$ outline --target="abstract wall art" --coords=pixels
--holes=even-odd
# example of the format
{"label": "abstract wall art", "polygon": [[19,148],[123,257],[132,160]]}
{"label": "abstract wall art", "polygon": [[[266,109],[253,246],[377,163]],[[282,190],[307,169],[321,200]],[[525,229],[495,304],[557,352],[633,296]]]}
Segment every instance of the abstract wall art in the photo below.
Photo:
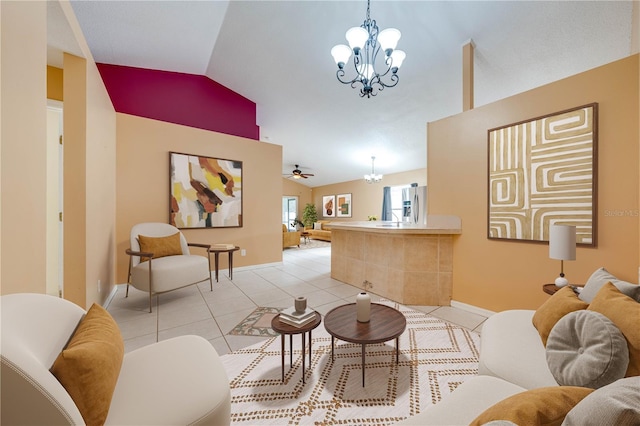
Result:
{"label": "abstract wall art", "polygon": [[207,228],[242,227],[242,162],[232,160],[170,152],[170,219],[169,223],[181,229],[188,228]]}
{"label": "abstract wall art", "polygon": [[536,242],[546,242],[549,238],[549,226],[554,224],[575,225],[577,230],[576,243],[582,245],[595,246],[597,237],[596,205],[597,201],[597,118],[598,104],[594,103],[505,126],[488,130],[488,238]]}
{"label": "abstract wall art", "polygon": [[323,196],[323,217],[335,217],[336,215],[335,202],[335,196],[331,195],[332,196]]}
{"label": "abstract wall art", "polygon": [[351,204],[351,193],[348,194],[340,194],[336,196],[336,213],[337,217],[352,217]]}

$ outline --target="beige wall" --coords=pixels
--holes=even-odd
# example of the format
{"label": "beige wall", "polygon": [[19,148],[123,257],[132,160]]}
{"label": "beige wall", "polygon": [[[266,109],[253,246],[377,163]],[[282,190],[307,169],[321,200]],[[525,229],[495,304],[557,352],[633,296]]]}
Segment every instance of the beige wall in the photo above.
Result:
{"label": "beige wall", "polygon": [[[127,281],[128,257],[124,252],[129,246],[129,232],[134,224],[142,222],[167,222],[169,218],[169,151],[243,161],[243,227],[237,228],[199,229],[183,230],[188,241],[202,243],[233,243],[246,250],[246,256],[242,258],[238,252],[234,257],[234,267],[282,262],[281,223],[283,184],[281,175],[282,147],[243,138],[119,113],[117,117],[117,136],[116,223],[117,283],[123,283]],[[227,267],[227,256],[220,256],[221,267]]]}
{"label": "beige wall", "polygon": [[286,178],[282,178],[283,191],[282,196],[298,196],[298,206],[297,217],[302,219],[302,215],[305,205],[313,202],[312,195],[312,189],[292,179]]}
{"label": "beige wall", "polygon": [[[376,215],[380,221],[382,209],[383,186],[394,186],[407,185],[415,182],[420,186],[426,185],[426,169],[418,169],[405,172],[384,175],[383,180],[379,183],[368,184],[363,179],[328,185],[320,186],[313,188],[313,202],[316,206],[319,220],[349,221],[366,221],[369,215]],[[344,194],[347,193],[352,193],[352,218],[326,218],[322,217],[322,196]]]}
{"label": "beige wall", "polygon": [[[45,184],[47,77],[47,2],[0,2],[2,10],[2,202],[2,294],[21,292],[45,293],[45,212],[46,188]],[[69,2],[61,1],[60,6],[85,58],[65,55],[64,89],[65,173],[64,195],[65,241],[64,253],[65,263],[64,296],[86,309],[94,302],[103,303],[114,285],[115,173],[115,113]],[[101,293],[97,288],[97,279],[102,281]]]}
{"label": "beige wall", "polygon": [[46,2],[4,2],[0,3],[0,30],[1,34],[0,63],[1,165],[1,249],[0,284],[2,294],[21,292],[46,293],[46,246],[44,241],[46,233],[46,148],[46,81],[47,7]]}
{"label": "beige wall", "polygon": [[[639,192],[639,124],[638,55],[621,60],[533,90],[428,124],[428,156],[429,210],[430,214],[452,214],[462,217],[462,235],[454,240],[454,273],[453,300],[495,311],[517,308],[535,309],[549,297],[542,292],[542,284],[552,282],[559,272],[559,261],[548,259],[548,245],[542,244],[487,240],[487,130],[504,125],[593,102],[599,103],[598,166],[598,212],[598,248],[577,248],[577,260],[565,262],[565,272],[572,283],[584,283],[596,267],[605,266],[615,275],[632,282],[638,282],[639,242],[638,196]],[[632,212],[618,217],[609,212]]]}

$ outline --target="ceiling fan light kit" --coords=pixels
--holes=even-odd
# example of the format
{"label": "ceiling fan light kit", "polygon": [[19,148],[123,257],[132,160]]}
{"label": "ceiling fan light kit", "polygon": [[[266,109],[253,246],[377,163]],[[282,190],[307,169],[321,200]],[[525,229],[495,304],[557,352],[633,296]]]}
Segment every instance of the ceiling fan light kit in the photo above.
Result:
{"label": "ceiling fan light kit", "polygon": [[299,165],[296,164],[294,169],[288,177],[292,177],[295,179],[299,179],[303,178],[306,179],[306,178],[314,176],[314,174],[304,173],[299,169]]}
{"label": "ceiling fan light kit", "polygon": [[[368,0],[366,18],[361,27],[352,27],[345,33],[349,46],[343,45],[337,45],[332,48],[331,53],[338,67],[336,74],[337,79],[344,84],[350,84],[352,88],[356,88],[360,83],[360,96],[369,98],[376,95],[386,87],[394,87],[399,82],[398,70],[401,66],[406,56],[404,51],[395,49],[401,36],[400,31],[394,28],[390,28],[380,31],[375,20],[370,19],[370,0]],[[356,73],[355,77],[350,80],[346,77],[345,66],[353,53],[353,63]],[[384,62],[378,61],[378,69],[383,68],[383,73],[376,72],[376,60],[381,49],[384,53]]]}

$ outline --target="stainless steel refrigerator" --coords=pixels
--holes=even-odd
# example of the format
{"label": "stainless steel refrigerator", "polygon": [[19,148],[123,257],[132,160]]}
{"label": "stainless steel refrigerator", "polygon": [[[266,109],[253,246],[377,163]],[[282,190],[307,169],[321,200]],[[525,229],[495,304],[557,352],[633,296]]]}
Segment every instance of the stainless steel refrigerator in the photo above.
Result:
{"label": "stainless steel refrigerator", "polygon": [[403,222],[420,225],[427,225],[427,186],[417,186],[415,187],[406,188],[402,190],[403,200]]}

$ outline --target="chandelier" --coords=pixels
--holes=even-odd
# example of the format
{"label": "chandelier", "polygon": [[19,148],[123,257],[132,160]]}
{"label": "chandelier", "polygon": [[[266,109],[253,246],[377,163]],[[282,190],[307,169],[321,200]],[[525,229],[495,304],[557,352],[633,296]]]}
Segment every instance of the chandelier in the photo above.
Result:
{"label": "chandelier", "polygon": [[368,174],[364,175],[364,178],[367,183],[376,183],[381,181],[383,177],[383,176],[379,174],[375,174],[374,163],[375,159],[375,155],[371,157],[372,161],[372,170],[371,174]]}
{"label": "chandelier", "polygon": [[[332,48],[331,53],[338,67],[337,78],[342,84],[350,84],[353,89],[360,85],[360,96],[370,98],[386,87],[393,87],[398,84],[399,78],[397,72],[406,56],[404,51],[395,49],[401,36],[400,31],[394,28],[390,28],[380,31],[375,20],[370,19],[370,0],[368,0],[366,18],[363,24],[359,27],[352,27],[345,33],[349,46],[343,45],[337,45]],[[344,68],[353,53],[353,62],[356,74],[352,80],[345,78],[346,73]],[[384,53],[384,61],[376,59],[381,49]],[[382,71],[378,73],[376,66]]]}

